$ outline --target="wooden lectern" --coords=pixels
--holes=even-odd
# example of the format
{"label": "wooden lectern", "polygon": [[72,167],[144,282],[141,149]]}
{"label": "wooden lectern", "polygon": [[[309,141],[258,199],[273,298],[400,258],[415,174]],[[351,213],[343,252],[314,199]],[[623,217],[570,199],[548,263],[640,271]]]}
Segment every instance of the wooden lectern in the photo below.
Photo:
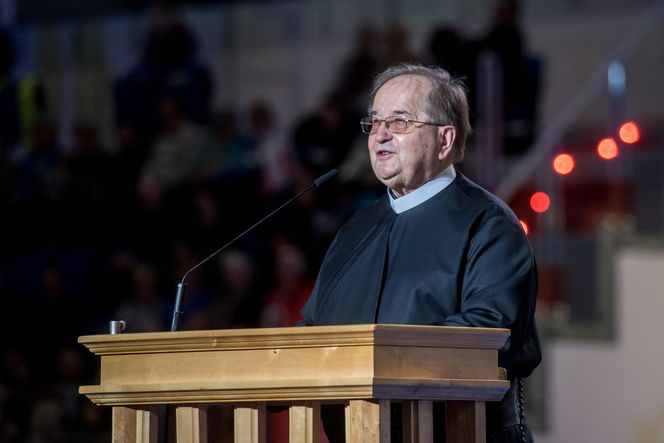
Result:
{"label": "wooden lectern", "polygon": [[[346,405],[346,441],[351,442],[390,442],[390,403],[402,403],[403,440],[407,442],[432,442],[432,401],[445,401],[446,442],[485,442],[485,402],[500,400],[509,387],[504,370],[498,367],[498,350],[508,338],[509,330],[501,329],[372,324],[362,325],[193,331],[83,336],[78,341],[101,358],[99,386],[80,386],[80,392],[96,404],[113,407],[112,442],[156,442],[164,420],[171,416],[169,440],[181,443],[204,443],[209,441],[260,442],[269,441],[266,431],[266,408],[272,405],[288,406],[290,442],[319,442],[321,404],[338,403]],[[169,404],[172,415],[163,413]]]}

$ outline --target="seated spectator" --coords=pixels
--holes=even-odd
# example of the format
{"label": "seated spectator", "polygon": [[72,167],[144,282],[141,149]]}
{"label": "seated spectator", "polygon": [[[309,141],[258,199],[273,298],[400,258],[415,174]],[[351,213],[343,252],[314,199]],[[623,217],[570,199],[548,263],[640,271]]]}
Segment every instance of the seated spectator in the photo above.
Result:
{"label": "seated spectator", "polygon": [[503,125],[503,149],[506,156],[515,157],[525,153],[534,141],[536,135],[537,109],[542,71],[541,62],[538,58],[527,53],[524,40],[519,21],[521,6],[519,0],[498,0],[494,12],[494,22],[486,35],[479,43],[479,50],[489,52],[497,58],[502,81]]}
{"label": "seated spectator", "polygon": [[346,97],[341,94],[333,94],[324,101],[319,109],[296,124],[294,132],[294,148],[298,159],[311,173],[313,177],[317,177],[340,165],[351,150],[353,142],[360,134],[357,128],[361,115],[347,107]]}
{"label": "seated spectator", "polygon": [[209,141],[208,134],[205,129],[188,118],[184,112],[179,101],[174,98],[170,97],[164,99],[161,104],[161,110],[162,130],[159,134],[139,178],[138,193],[147,209],[157,209],[161,208],[165,194],[193,179],[197,171],[197,163]]}
{"label": "seated spectator", "polygon": [[292,143],[283,129],[280,125],[271,105],[264,101],[257,101],[250,106],[250,120],[249,137],[256,162],[260,168],[261,180],[261,190],[263,194],[269,196],[276,195],[288,189],[292,186],[298,165],[292,146]]}
{"label": "seated spectator", "polygon": [[160,125],[159,115],[163,100],[168,97],[174,98],[180,105],[181,111],[188,120],[201,124],[208,124],[210,116],[210,106],[212,94],[212,79],[208,68],[197,59],[197,42],[190,28],[170,10],[160,10],[148,34],[139,62],[127,73],[118,78],[114,84],[113,91],[116,122],[131,128],[141,142],[150,143],[159,131]]}
{"label": "seated spectator", "polygon": [[348,101],[351,107],[359,111],[364,112],[366,105],[366,97],[369,93],[374,76],[378,73],[381,65],[380,56],[380,47],[378,43],[380,40],[380,34],[370,25],[364,25],[358,28],[350,55],[341,64],[340,70],[335,85],[334,90],[343,91],[347,94]]}
{"label": "seated spectator", "polygon": [[16,53],[11,33],[7,30],[0,27],[0,165],[3,158],[14,161],[22,158],[32,150],[34,138],[34,130],[39,121],[44,118],[45,106],[45,98],[42,87],[35,79],[29,76],[18,76],[13,71],[16,60]]}
{"label": "seated spectator", "polygon": [[393,22],[386,27],[383,34],[383,51],[381,57],[382,64],[379,70],[380,71],[386,67],[398,64],[410,62],[417,62],[421,59],[412,49],[411,44],[410,31],[405,23],[397,22]]}
{"label": "seated spectator", "polygon": [[113,314],[113,319],[126,321],[128,332],[154,332],[167,330],[166,317],[169,308],[163,302],[160,294],[159,281],[159,275],[154,267],[147,263],[141,263],[134,267],[132,278],[132,284],[131,291],[115,310]]}
{"label": "seated spectator", "polygon": [[309,269],[307,257],[301,247],[286,240],[276,239],[275,244],[273,275],[272,287],[268,290],[265,302],[261,311],[260,327],[273,327],[292,326],[301,319],[300,310],[312,291],[314,282],[308,273]]}
{"label": "seated spectator", "polygon": [[223,182],[227,180],[241,179],[243,177],[257,173],[258,163],[250,138],[240,130],[235,111],[231,109],[223,109],[214,114],[210,139],[201,155],[197,160],[197,175],[199,180],[206,181]]}
{"label": "seated spectator", "polygon": [[218,328],[236,328],[257,327],[262,303],[261,287],[253,258],[245,250],[235,249],[224,251],[217,261],[216,273],[218,274],[217,296],[211,307],[213,327]]}

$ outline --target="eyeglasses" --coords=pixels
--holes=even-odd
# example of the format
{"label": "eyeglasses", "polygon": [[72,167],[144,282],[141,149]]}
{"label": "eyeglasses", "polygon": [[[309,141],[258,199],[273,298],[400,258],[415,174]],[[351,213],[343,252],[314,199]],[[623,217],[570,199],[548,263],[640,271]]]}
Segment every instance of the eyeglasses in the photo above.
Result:
{"label": "eyeglasses", "polygon": [[445,126],[445,124],[432,122],[423,122],[399,116],[391,116],[384,119],[369,116],[361,119],[360,123],[363,133],[370,135],[376,134],[382,122],[384,122],[388,131],[392,133],[399,134],[409,133],[413,131],[417,124],[422,125],[441,126]]}

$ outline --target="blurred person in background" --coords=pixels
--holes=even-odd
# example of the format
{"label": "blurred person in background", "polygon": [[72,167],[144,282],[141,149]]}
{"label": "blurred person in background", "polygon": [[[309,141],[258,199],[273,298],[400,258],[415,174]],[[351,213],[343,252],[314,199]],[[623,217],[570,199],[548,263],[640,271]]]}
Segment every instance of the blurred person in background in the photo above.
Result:
{"label": "blurred person in background", "polygon": [[535,140],[538,106],[542,73],[542,64],[540,58],[528,53],[520,21],[522,10],[521,2],[517,0],[495,0],[493,20],[486,35],[477,42],[478,57],[487,53],[494,56],[498,62],[498,71],[502,86],[502,94],[498,98],[503,105],[502,112],[503,127],[502,132],[502,141],[503,151],[507,159],[516,159],[527,151]]}
{"label": "blurred person in background", "polygon": [[260,327],[277,327],[290,326],[296,323],[300,316],[299,312],[310,293],[313,287],[313,283],[308,274],[308,261],[305,253],[299,246],[287,240],[278,238],[274,240],[273,282],[267,293],[265,302],[262,309]]}
{"label": "blurred person in background", "polygon": [[6,29],[0,27],[0,123],[0,161],[4,155],[14,160],[22,157],[32,150],[35,126],[40,119],[44,117],[45,107],[45,97],[40,83],[32,77],[14,72],[17,54],[11,33]]}
{"label": "blurred person in background", "polygon": [[369,93],[372,81],[381,68],[381,61],[380,34],[373,26],[366,24],[357,28],[350,54],[346,59],[342,61],[335,85],[334,90],[344,91],[352,109],[364,111],[365,97]]}
{"label": "blurred person in background", "polygon": [[293,136],[294,147],[298,160],[310,173],[312,177],[317,177],[336,167],[343,162],[351,150],[354,141],[357,136],[356,122],[360,115],[348,106],[347,98],[344,93],[334,92],[323,101],[318,109],[298,122],[296,124]]}
{"label": "blurred person in background", "polygon": [[112,318],[126,322],[128,332],[156,332],[166,330],[168,307],[162,300],[159,284],[159,274],[152,263],[140,262],[133,267],[131,293],[116,307]]}
{"label": "blurred person in background", "polygon": [[211,308],[212,327],[217,328],[238,328],[257,327],[263,300],[263,288],[257,274],[255,261],[245,249],[231,249],[223,252],[217,261],[217,273],[219,281],[216,286],[218,295]]}
{"label": "blurred person in background", "polygon": [[252,103],[249,110],[250,127],[249,140],[252,146],[253,157],[260,169],[261,193],[269,197],[277,195],[290,189],[294,181],[294,176],[297,172],[298,165],[292,145],[287,133],[282,127],[273,107],[267,101],[259,100]]}
{"label": "blurred person in background", "polygon": [[192,30],[177,14],[174,9],[167,7],[157,8],[154,20],[147,34],[138,62],[127,72],[118,77],[113,84],[114,107],[116,124],[131,131],[141,145],[150,145],[160,130],[160,109],[165,98],[170,97],[178,101],[182,112],[186,119],[202,125],[208,124],[211,113],[211,102],[213,83],[209,68],[197,58],[197,41]]}
{"label": "blurred person in background", "polygon": [[206,128],[196,123],[187,116],[180,101],[174,97],[166,97],[161,102],[160,114],[162,123],[161,128],[140,175],[138,183],[138,193],[144,206],[150,211],[160,211],[171,191],[191,181],[197,172],[197,163],[209,142],[209,135]]}
{"label": "blurred person in background", "polygon": [[390,66],[402,63],[415,63],[420,61],[420,56],[412,49],[411,32],[408,26],[404,23],[396,21],[389,24],[385,27],[382,36],[382,49],[380,58],[381,64],[379,72]]}

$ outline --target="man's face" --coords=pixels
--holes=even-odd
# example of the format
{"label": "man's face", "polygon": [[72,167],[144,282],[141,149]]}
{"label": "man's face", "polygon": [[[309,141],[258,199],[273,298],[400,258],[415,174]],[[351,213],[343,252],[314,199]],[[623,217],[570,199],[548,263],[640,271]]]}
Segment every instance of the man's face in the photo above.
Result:
{"label": "man's face", "polygon": [[[368,145],[371,163],[376,177],[399,197],[411,192],[441,173],[444,168],[451,163],[449,156],[449,149],[442,149],[443,138],[437,126],[416,124],[412,132],[401,134],[394,134],[388,131],[383,122],[376,133],[369,136]],[[381,120],[391,116],[398,116],[431,123],[432,118],[426,111],[431,85],[425,77],[413,75],[403,75],[390,80],[377,91],[372,107],[372,116]]]}

